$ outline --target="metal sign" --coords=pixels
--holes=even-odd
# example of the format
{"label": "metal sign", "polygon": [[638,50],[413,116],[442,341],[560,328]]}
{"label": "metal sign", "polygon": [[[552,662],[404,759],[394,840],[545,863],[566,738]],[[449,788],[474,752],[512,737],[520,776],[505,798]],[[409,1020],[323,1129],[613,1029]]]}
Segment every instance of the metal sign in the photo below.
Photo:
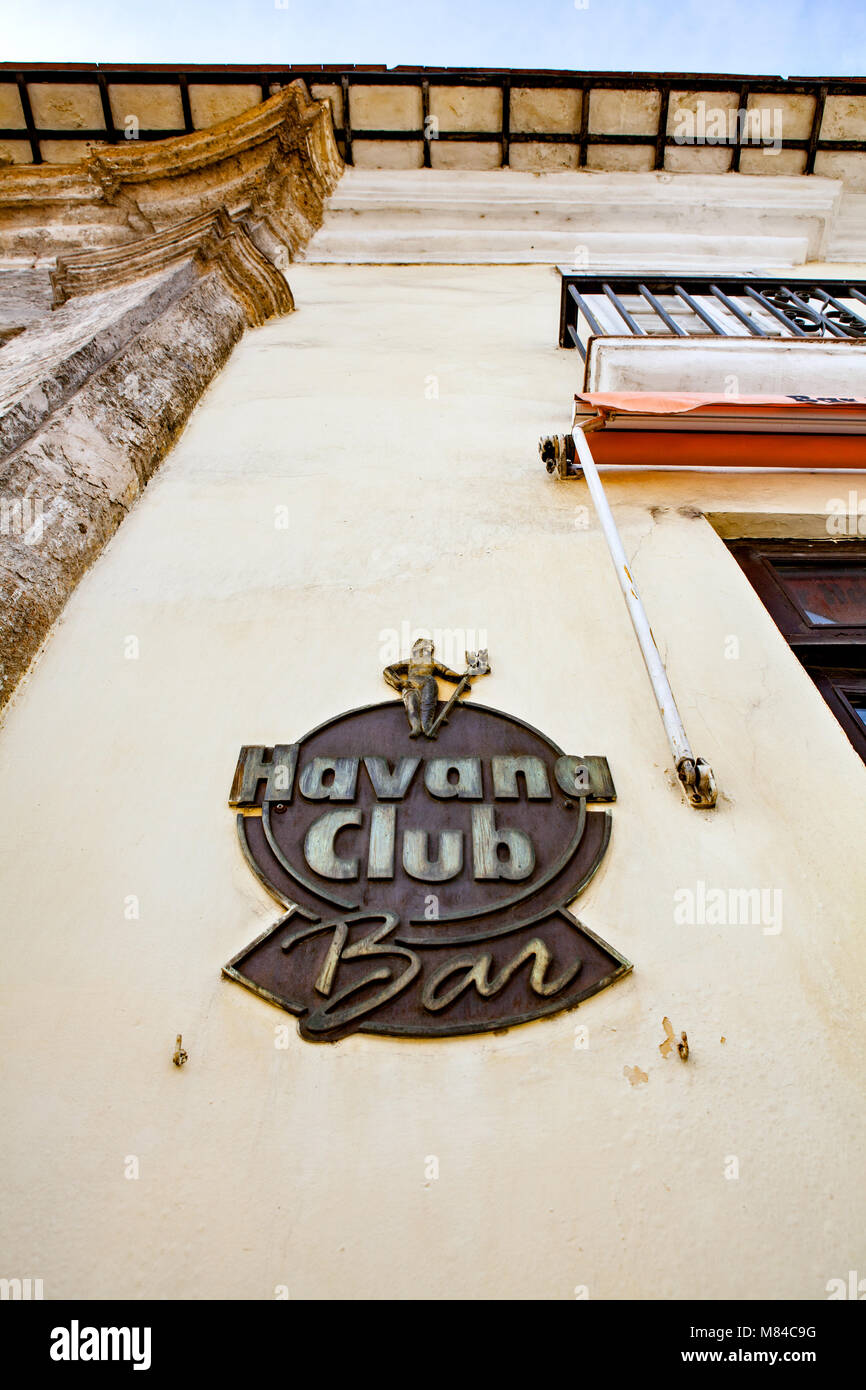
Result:
{"label": "metal sign", "polygon": [[[460,701],[470,682],[489,672],[486,652],[467,654],[467,670],[459,675],[435,661],[431,642],[418,642],[409,661],[386,668],[385,679],[402,697],[335,716],[292,745],[242,747],[230,796],[242,849],[252,871],[285,909],[282,917],[224,967],[224,974],[299,1017],[300,1034],[309,1041],[334,1041],[351,1032],[430,1038],[495,1030],[569,1009],[630,971],[631,964],[566,910],[598,869],[610,839],[611,813],[596,806],[616,799],[606,758],[569,756],[536,729],[500,711]],[[437,678],[456,685],[451,700],[439,710]]]}

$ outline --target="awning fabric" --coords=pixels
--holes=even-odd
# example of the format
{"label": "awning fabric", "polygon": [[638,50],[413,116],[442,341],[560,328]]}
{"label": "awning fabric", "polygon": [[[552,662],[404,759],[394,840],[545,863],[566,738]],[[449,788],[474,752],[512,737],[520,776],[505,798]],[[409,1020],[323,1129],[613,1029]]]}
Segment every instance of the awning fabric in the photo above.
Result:
{"label": "awning fabric", "polygon": [[708,393],[613,392],[576,394],[574,423],[589,428],[592,435],[592,452],[598,465],[643,468],[738,469],[866,471],[866,397],[736,396]]}

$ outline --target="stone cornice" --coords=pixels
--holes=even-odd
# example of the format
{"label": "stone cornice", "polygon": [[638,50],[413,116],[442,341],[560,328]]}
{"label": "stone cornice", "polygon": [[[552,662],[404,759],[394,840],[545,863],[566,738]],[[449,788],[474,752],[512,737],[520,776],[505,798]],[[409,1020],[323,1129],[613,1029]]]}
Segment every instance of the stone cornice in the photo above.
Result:
{"label": "stone cornice", "polygon": [[303,82],[294,82],[264,103],[238,117],[207,130],[159,142],[128,141],[124,146],[97,149],[87,160],[68,166],[15,166],[0,168],[0,253],[12,257],[66,255],[124,244],[223,208],[231,215],[281,213],[274,221],[281,230],[289,257],[294,256],[321,221],[323,203],[338,181],[343,165],[335,144],[328,103],[310,100]]}
{"label": "stone cornice", "polygon": [[197,401],[246,329],[294,308],[286,273],[322,220],[323,204],[343,172],[327,102],[311,101],[303,82],[294,82],[265,103],[220,126],[175,139],[100,149],[78,165],[0,168],[0,254],[51,280],[53,308],[45,295],[27,327],[0,347],[0,705],[11,695],[76,583],[113,533],[173,443]]}
{"label": "stone cornice", "polygon": [[288,312],[294,307],[291,292],[284,275],[255,245],[243,223],[230,218],[222,207],[216,210],[124,246],[58,258],[56,268],[50,272],[56,307],[76,295],[89,294],[128,284],[188,260],[203,270],[213,268],[224,278],[226,285],[241,301],[250,324],[256,326],[275,314]]}

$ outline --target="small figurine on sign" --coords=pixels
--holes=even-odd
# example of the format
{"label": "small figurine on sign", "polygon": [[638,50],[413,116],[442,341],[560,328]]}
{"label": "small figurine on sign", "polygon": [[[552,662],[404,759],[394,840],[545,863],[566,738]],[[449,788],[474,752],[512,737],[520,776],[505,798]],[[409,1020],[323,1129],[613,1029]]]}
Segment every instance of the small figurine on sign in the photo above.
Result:
{"label": "small figurine on sign", "polygon": [[[410,658],[388,666],[383,672],[386,682],[401,695],[408,715],[411,739],[422,735],[435,740],[439,728],[447,719],[450,712],[473,679],[490,673],[487,650],[466,653],[467,669],[461,676],[434,658],[434,643],[428,638],[419,637],[413,645]],[[436,710],[438,699],[437,677],[454,684],[456,688],[438,716]]]}

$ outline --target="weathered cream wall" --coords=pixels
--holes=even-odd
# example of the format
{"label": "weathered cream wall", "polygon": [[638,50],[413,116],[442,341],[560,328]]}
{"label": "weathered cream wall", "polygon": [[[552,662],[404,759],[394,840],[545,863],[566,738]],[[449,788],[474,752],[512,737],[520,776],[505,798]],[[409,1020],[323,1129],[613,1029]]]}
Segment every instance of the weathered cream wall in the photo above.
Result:
{"label": "weathered cream wall", "polygon": [[[299,312],[247,335],[139,505],[73,595],[40,661],[13,701],[0,736],[4,950],[3,1276],[41,1277],[49,1297],[272,1298],[278,1284],[293,1296],[567,1298],[586,1285],[591,1298],[824,1298],[827,1279],[866,1269],[861,1172],[864,943],[863,768],[709,523],[692,511],[818,514],[853,485],[850,477],[617,476],[608,488],[695,750],[712,761],[723,795],[715,813],[698,814],[682,802],[639,653],[582,484],[552,484],[537,461],[537,435],[566,427],[579,364],[555,347],[559,279],[549,267],[302,267],[291,274]],[[274,919],[274,907],[242,862],[225,802],[239,744],[293,740],[328,715],[383,697],[381,634],[402,625],[486,629],[493,667],[480,698],[536,725],[572,752],[607,754],[619,791],[607,861],[581,900],[581,918],[636,963],[632,975],[572,1013],[496,1036],[424,1044],[355,1037],[333,1046],[273,1045],[285,1015],[220,977],[220,966]],[[783,930],[676,925],[672,895],[702,878],[710,887],[774,887],[783,891]],[[690,1062],[660,1056],[663,1015],[690,1035]],[[170,1063],[178,1031],[191,1058],[181,1071]],[[140,920],[125,919],[127,895],[140,899]],[[124,1178],[126,1156],[139,1157],[139,1179]],[[589,1028],[589,1049],[575,1049],[575,1026]],[[439,1157],[439,1180],[425,1179],[427,1156]],[[637,1066],[649,1080],[632,1086],[623,1071]],[[723,1176],[733,1154],[741,1176]]]}

